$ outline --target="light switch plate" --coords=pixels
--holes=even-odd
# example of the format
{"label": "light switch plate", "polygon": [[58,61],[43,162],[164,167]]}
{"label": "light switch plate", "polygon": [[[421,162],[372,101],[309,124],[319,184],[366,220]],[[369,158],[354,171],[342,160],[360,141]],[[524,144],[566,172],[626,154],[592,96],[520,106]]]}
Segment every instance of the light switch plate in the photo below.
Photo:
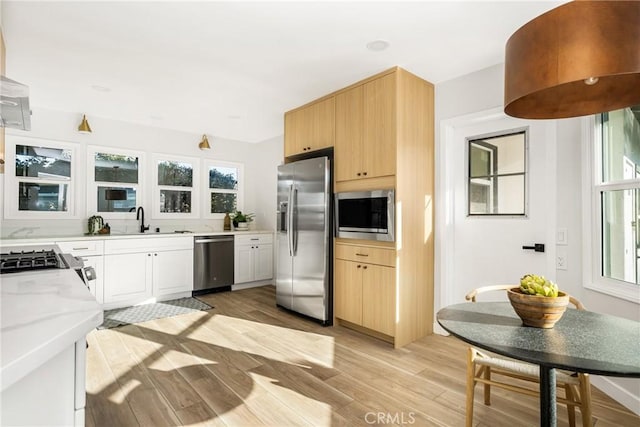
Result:
{"label": "light switch plate", "polygon": [[556,244],[559,245],[567,245],[568,243],[568,238],[567,229],[565,228],[558,228],[556,232]]}

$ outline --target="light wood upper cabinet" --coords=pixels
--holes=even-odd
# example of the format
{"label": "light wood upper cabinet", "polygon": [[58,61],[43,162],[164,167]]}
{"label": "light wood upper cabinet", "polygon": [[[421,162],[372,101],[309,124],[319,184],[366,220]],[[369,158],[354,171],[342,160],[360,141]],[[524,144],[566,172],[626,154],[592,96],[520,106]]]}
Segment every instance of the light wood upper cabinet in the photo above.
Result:
{"label": "light wood upper cabinet", "polygon": [[396,73],[392,73],[340,93],[336,97],[336,133],[335,156],[336,167],[335,171],[336,181],[343,181],[394,175],[396,168]]}
{"label": "light wood upper cabinet", "polygon": [[335,146],[334,145],[335,135],[335,97],[331,97],[302,108],[285,113],[285,157],[293,155]]}
{"label": "light wood upper cabinet", "polygon": [[364,85],[364,136],[363,171],[366,177],[375,177],[391,175],[395,175],[396,171],[396,76],[396,72],[375,80]]}
{"label": "light wood upper cabinet", "polygon": [[336,95],[336,142],[334,150],[334,173],[337,181],[343,181],[357,178],[358,174],[362,173],[363,167],[362,154],[364,151],[363,142],[364,126],[364,85],[361,85]]}

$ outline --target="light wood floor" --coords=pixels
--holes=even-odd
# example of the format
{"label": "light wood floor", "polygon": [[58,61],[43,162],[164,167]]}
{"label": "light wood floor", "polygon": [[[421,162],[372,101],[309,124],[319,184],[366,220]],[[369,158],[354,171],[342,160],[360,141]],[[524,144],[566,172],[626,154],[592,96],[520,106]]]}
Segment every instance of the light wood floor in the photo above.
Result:
{"label": "light wood floor", "polygon": [[[454,338],[433,335],[396,351],[388,344],[341,327],[323,327],[275,308],[275,288],[269,286],[200,297],[216,308],[208,312],[200,312],[107,330],[95,331],[89,334],[86,426],[152,426],[175,425],[250,426],[349,426],[364,425],[463,426],[465,391],[465,345]],[[474,424],[481,426],[534,426],[539,424],[537,399],[492,389],[492,406],[482,405],[481,389],[477,386]],[[593,392],[593,415],[596,426],[640,426],[640,419],[594,388]],[[559,406],[559,425],[568,425],[565,407]]]}

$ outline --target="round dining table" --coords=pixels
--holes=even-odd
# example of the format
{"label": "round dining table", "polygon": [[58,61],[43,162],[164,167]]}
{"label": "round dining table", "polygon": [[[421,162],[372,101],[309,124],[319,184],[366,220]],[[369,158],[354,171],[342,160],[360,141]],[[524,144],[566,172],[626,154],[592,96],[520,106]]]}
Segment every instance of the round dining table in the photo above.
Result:
{"label": "round dining table", "polygon": [[551,330],[524,326],[509,302],[470,302],[448,306],[437,312],[437,321],[443,328],[454,336],[474,346],[505,356],[539,365],[540,369],[540,426],[556,426],[556,368],[577,372],[618,377],[640,377],[640,322],[585,310],[568,309]]}

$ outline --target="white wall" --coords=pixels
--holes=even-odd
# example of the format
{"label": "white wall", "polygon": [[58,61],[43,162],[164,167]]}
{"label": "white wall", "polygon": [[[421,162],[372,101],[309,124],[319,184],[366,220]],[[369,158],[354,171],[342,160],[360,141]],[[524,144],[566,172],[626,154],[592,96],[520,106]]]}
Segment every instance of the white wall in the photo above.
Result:
{"label": "white wall", "polygon": [[[582,286],[584,282],[582,263],[582,195],[581,148],[582,144],[581,119],[556,120],[556,228],[567,228],[568,244],[561,249],[566,250],[567,270],[556,270],[556,280],[561,288],[566,290],[584,303],[589,310],[610,314],[640,321],[640,308],[637,304],[586,289]],[[435,92],[436,150],[436,205],[441,207],[445,194],[440,186],[444,170],[442,150],[438,148],[443,142],[441,138],[441,127],[444,120],[486,110],[503,105],[504,84],[503,75],[503,63],[495,66],[436,85]],[[594,377],[593,384],[634,411],[640,414],[640,380],[634,379]],[[447,218],[442,217],[440,210],[436,217],[436,266],[435,291],[436,311],[440,308],[442,279],[440,266],[444,262],[440,245],[446,233],[454,231],[447,228]],[[468,291],[469,284],[459,284]],[[545,242],[550,246],[556,242]],[[464,290],[458,289],[458,293]]]}
{"label": "white wall", "polygon": [[[198,148],[201,135],[87,116],[93,132],[88,135],[79,134],[76,130],[81,118],[81,114],[34,108],[32,118],[32,128],[29,132],[7,129],[8,140],[15,135],[78,143],[80,159],[86,159],[86,145],[93,145],[141,150],[146,153],[146,182],[151,183],[150,153],[163,153],[244,163],[245,194],[243,211],[256,213],[256,221],[250,225],[255,229],[275,229],[276,177],[277,165],[281,163],[283,152],[283,140],[282,136],[257,144],[226,140],[210,137],[211,150],[203,151]],[[79,199],[80,219],[42,221],[38,220],[6,220],[2,209],[2,226],[0,236],[25,237],[56,235],[75,235],[86,232],[86,209],[85,162],[81,162],[80,178],[81,182],[77,192]],[[199,219],[179,220],[159,220],[151,218],[151,188],[148,184],[141,205],[145,207],[147,225],[151,223],[151,231],[158,226],[163,232],[184,229],[197,231],[222,230],[222,220]],[[137,220],[109,220],[113,232],[131,232],[137,228]],[[2,175],[3,189],[5,175]]]}
{"label": "white wall", "polygon": [[[448,119],[487,110],[501,106],[503,101],[503,77],[504,69],[503,65],[497,65],[483,70],[435,85],[435,139],[436,143],[435,176],[436,227],[435,234],[435,264],[434,269],[435,279],[434,300],[436,313],[441,307],[441,303],[443,299],[442,278],[443,271],[441,267],[447,262],[444,255],[442,243],[447,233],[452,233],[450,218],[444,218],[442,209],[445,195],[453,189],[444,187],[445,158],[441,133],[442,122]],[[469,289],[455,289],[448,294],[466,294]],[[455,164],[448,167],[455,169]]]}

